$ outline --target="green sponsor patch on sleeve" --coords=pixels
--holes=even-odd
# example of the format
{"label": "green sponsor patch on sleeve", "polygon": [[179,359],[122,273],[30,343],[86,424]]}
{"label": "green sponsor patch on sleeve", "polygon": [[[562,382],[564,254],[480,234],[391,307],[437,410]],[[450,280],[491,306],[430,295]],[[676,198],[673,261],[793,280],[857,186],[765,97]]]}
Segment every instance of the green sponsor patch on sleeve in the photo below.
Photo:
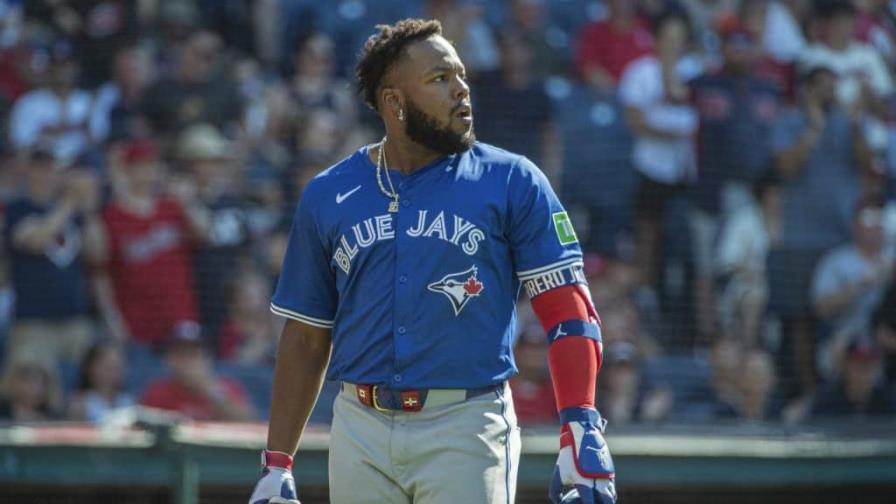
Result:
{"label": "green sponsor patch on sleeve", "polygon": [[566,211],[562,212],[557,212],[552,214],[553,222],[555,230],[561,245],[566,245],[578,242],[578,240],[571,222]]}

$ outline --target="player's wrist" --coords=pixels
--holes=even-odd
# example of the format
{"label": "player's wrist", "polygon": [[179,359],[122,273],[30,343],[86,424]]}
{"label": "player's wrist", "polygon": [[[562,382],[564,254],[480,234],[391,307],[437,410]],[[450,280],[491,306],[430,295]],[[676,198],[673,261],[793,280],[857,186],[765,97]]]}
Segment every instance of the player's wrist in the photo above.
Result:
{"label": "player's wrist", "polygon": [[261,454],[261,462],[262,468],[276,468],[283,469],[287,471],[291,471],[293,466],[293,456],[284,452],[270,450],[264,449]]}
{"label": "player's wrist", "polygon": [[573,439],[573,434],[570,428],[571,425],[577,425],[587,430],[593,427],[600,433],[604,432],[607,424],[607,420],[603,418],[595,407],[591,406],[576,406],[563,409],[559,411],[561,430],[560,429],[561,445],[570,444]]}
{"label": "player's wrist", "polygon": [[567,424],[571,422],[590,423],[597,425],[601,422],[601,416],[594,406],[575,406],[573,407],[564,408],[559,411],[559,414],[561,424]]}

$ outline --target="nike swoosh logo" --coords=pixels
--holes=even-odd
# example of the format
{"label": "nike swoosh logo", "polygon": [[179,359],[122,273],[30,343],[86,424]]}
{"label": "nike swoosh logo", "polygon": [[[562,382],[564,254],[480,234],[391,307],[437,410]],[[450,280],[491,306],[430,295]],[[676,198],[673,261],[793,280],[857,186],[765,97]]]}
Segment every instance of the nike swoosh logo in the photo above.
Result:
{"label": "nike swoosh logo", "polygon": [[337,193],[336,198],[336,204],[340,204],[346,199],[361,188],[361,185],[358,185],[358,186],[349,191],[344,194]]}

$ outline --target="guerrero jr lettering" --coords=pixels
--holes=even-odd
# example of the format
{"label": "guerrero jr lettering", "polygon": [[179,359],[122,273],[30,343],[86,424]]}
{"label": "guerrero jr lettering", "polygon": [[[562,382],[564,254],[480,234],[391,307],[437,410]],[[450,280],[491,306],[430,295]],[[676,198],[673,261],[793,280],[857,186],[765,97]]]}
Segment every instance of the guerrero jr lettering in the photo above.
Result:
{"label": "guerrero jr lettering", "polygon": [[587,284],[587,282],[582,263],[574,263],[574,264],[561,267],[538,275],[524,281],[523,285],[530,299],[549,290],[559,287],[576,283]]}

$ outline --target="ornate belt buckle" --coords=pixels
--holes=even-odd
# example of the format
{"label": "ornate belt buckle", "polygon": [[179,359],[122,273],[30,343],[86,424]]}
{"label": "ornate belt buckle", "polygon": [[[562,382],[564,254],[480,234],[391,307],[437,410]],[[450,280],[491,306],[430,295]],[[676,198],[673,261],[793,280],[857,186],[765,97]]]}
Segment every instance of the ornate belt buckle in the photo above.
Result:
{"label": "ornate belt buckle", "polygon": [[382,407],[378,404],[377,393],[378,385],[373,385],[371,388],[371,403],[375,410],[386,413],[391,411]]}

